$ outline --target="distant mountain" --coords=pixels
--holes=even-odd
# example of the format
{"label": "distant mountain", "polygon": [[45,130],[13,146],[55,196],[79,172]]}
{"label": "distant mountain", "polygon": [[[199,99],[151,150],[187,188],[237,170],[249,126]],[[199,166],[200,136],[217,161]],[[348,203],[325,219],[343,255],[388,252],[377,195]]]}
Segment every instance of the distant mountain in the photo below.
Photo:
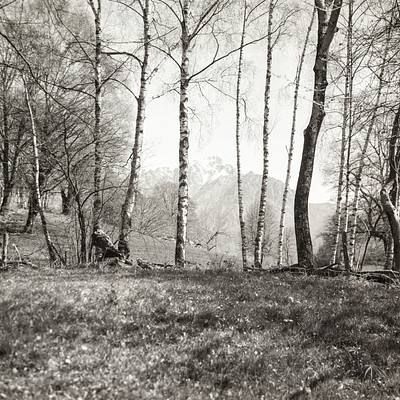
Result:
{"label": "distant mountain", "polygon": [[[230,165],[224,164],[220,158],[212,157],[204,163],[193,162],[189,168],[189,194],[196,207],[198,218],[204,229],[209,231],[210,236],[213,232],[221,232],[218,242],[219,251],[226,251],[232,253],[239,253],[239,232],[236,170]],[[284,185],[281,181],[270,177],[268,181],[267,195],[269,222],[267,229],[272,229],[277,236],[279,225],[279,221]],[[254,214],[257,210],[260,195],[261,175],[250,172],[242,176],[245,215]],[[334,205],[329,203],[323,204],[309,204],[311,234],[315,241],[324,228],[329,218],[334,212]],[[141,189],[148,190],[161,183],[168,181],[178,182],[178,169],[160,168],[155,170],[144,170],[141,177]],[[288,193],[286,212],[286,226],[289,228],[294,226],[294,191],[290,189]],[[191,231],[189,225],[189,236]]]}

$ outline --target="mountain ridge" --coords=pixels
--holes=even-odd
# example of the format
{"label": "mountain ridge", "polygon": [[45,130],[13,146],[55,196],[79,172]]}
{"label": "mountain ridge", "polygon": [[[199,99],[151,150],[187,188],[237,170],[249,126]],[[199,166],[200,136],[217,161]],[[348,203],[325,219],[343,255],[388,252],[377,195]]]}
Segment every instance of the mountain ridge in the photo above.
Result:
{"label": "mountain ridge", "polygon": [[[239,242],[239,231],[236,169],[232,166],[224,163],[219,157],[212,157],[204,162],[193,161],[189,168],[188,176],[189,186],[189,195],[191,200],[196,206],[196,213],[204,228],[212,232],[221,232],[217,246],[220,251],[238,254],[240,249]],[[267,211],[270,224],[265,228],[272,230],[274,235],[278,233],[284,183],[269,176],[267,190]],[[248,219],[257,210],[260,196],[261,176],[251,171],[242,175],[244,212]],[[318,247],[318,237],[323,230],[330,216],[334,211],[334,205],[330,203],[309,203],[310,226],[312,237],[316,247]],[[178,182],[178,170],[165,167],[149,170],[143,170],[141,181],[146,183],[140,187],[145,191],[150,190],[160,184],[167,182]],[[286,226],[288,230],[294,226],[294,191],[289,188],[286,206]],[[190,237],[190,226],[187,231]]]}

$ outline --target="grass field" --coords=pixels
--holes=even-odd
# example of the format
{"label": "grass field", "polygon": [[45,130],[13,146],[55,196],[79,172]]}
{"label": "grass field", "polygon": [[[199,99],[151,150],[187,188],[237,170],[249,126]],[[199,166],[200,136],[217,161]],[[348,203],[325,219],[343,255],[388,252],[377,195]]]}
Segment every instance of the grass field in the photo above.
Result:
{"label": "grass field", "polygon": [[154,271],[44,270],[34,271],[28,269],[0,273],[0,399],[291,399],[302,398],[325,399],[400,399],[400,311],[399,288],[343,278],[326,278],[284,275],[280,276],[203,271]]}

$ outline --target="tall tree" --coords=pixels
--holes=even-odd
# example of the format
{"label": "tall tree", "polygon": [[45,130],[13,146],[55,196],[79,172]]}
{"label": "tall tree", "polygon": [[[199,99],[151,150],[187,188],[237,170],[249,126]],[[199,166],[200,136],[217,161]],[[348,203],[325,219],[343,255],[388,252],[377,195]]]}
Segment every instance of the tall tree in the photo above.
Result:
{"label": "tall tree", "polygon": [[140,17],[143,23],[143,58],[140,59],[136,57],[140,64],[141,73],[139,94],[136,98],[137,102],[136,123],[134,142],[131,157],[131,168],[128,186],[124,202],[121,208],[121,220],[119,236],[118,249],[128,258],[130,253],[129,244],[129,238],[132,222],[132,215],[135,204],[138,191],[139,173],[141,166],[141,156],[143,144],[144,127],[146,103],[146,98],[149,75],[149,60],[150,38],[150,19],[149,21],[150,5],[149,0],[138,1],[140,8]]}
{"label": "tall tree", "polygon": [[332,251],[330,261],[331,265],[336,262],[337,251],[339,243],[342,217],[344,176],[346,160],[346,149],[350,139],[350,131],[348,134],[348,127],[352,126],[351,116],[352,114],[352,101],[353,71],[352,65],[353,57],[352,41],[353,25],[353,0],[349,0],[348,7],[347,32],[347,50],[345,70],[345,84],[343,108],[342,131],[341,145],[340,162],[338,181],[336,207],[335,215],[336,215],[334,234],[334,240],[332,246]]}
{"label": "tall tree", "polygon": [[313,268],[314,264],[313,259],[313,249],[309,225],[308,202],[313,172],[315,155],[318,138],[325,114],[325,105],[326,89],[328,84],[327,79],[327,70],[329,54],[329,49],[336,31],[342,5],[342,0],[315,0],[315,7],[317,8],[318,20],[318,26],[316,56],[314,67],[314,87],[312,111],[308,125],[304,132],[304,142],[299,175],[296,188],[294,209],[295,217],[295,229],[297,249],[298,264],[306,268]]}
{"label": "tall tree", "polygon": [[276,1],[270,0],[268,14],[267,41],[267,54],[266,77],[264,97],[264,109],[263,132],[263,169],[261,185],[261,192],[259,206],[259,211],[257,227],[257,231],[255,239],[254,260],[254,266],[257,270],[262,268],[262,250],[265,222],[265,215],[267,203],[267,190],[269,166],[269,150],[268,143],[269,139],[270,97],[271,88],[272,66],[272,54],[274,43],[272,35],[272,26],[274,9],[276,5]]}
{"label": "tall tree", "polygon": [[[221,51],[219,42],[215,22],[216,17],[225,9],[231,0],[214,0],[205,2],[195,6],[195,3],[189,0],[172,1],[160,0],[170,11],[178,22],[180,30],[180,35],[179,44],[181,55],[180,60],[175,59],[171,53],[174,47],[168,49],[167,53],[179,67],[180,72],[179,85],[179,151],[178,204],[176,237],[175,256],[175,263],[177,267],[185,267],[186,258],[187,224],[189,199],[188,194],[189,144],[189,118],[188,114],[189,96],[189,86],[191,81],[196,77],[203,73],[218,62],[227,57],[238,49],[233,50],[221,55]],[[190,54],[200,36],[208,26],[216,43],[216,49],[211,61],[207,63],[194,72],[190,73]]]}
{"label": "tall tree", "polygon": [[241,238],[242,266],[244,270],[247,269],[247,255],[246,232],[244,216],[243,191],[242,185],[241,164],[241,159],[240,138],[241,134],[240,130],[241,104],[241,83],[242,77],[243,55],[243,50],[246,31],[247,17],[248,19],[247,10],[247,0],[244,0],[244,5],[241,39],[238,61],[236,89],[236,97],[235,101],[236,109],[236,153],[237,175],[238,206],[240,230]]}
{"label": "tall tree", "polygon": [[95,34],[95,56],[93,65],[94,69],[94,83],[95,93],[94,116],[93,141],[94,143],[94,164],[93,187],[93,233],[100,228],[101,208],[102,210],[101,191],[102,161],[102,151],[103,153],[101,137],[102,97],[102,88],[103,84],[102,75],[102,28],[101,24],[102,6],[102,0],[94,0],[86,0],[90,6],[94,16]]}

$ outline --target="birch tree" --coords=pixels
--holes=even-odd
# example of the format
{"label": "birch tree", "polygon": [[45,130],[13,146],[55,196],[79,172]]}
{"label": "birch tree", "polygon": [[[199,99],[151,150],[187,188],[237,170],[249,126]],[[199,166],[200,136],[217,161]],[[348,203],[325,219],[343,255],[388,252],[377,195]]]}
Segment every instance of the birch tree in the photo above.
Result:
{"label": "birch tree", "polygon": [[276,5],[276,1],[270,0],[268,15],[267,40],[267,54],[266,79],[264,97],[264,109],[263,132],[263,170],[261,184],[261,190],[257,228],[255,240],[254,259],[254,268],[258,269],[262,268],[263,239],[265,226],[265,216],[267,201],[266,202],[268,180],[269,160],[269,150],[268,146],[269,132],[270,104],[269,106],[271,87],[272,65],[272,53],[274,44],[272,34],[273,13]]}
{"label": "birch tree", "polygon": [[103,153],[101,138],[102,96],[102,88],[103,84],[102,77],[102,29],[101,25],[102,7],[102,0],[87,0],[88,3],[93,13],[95,30],[95,55],[93,64],[94,72],[94,85],[95,91],[94,114],[93,143],[94,141],[94,164],[93,187],[93,233],[100,228],[100,223],[102,203],[101,198],[101,186],[102,164],[102,151]]}
{"label": "birch tree", "polygon": [[245,271],[247,268],[247,249],[246,232],[244,216],[243,191],[242,186],[241,161],[240,137],[241,135],[240,128],[241,106],[241,87],[244,43],[246,31],[247,17],[247,0],[244,0],[243,9],[244,7],[243,16],[241,38],[238,60],[237,78],[236,87],[236,97],[235,101],[236,111],[236,152],[237,174],[238,207],[241,238],[242,266]]}
{"label": "birch tree", "polygon": [[[234,52],[231,51],[221,55],[221,51],[218,41],[218,36],[213,29],[212,23],[216,18],[229,4],[229,0],[218,0],[208,1],[200,5],[200,9],[194,10],[194,3],[189,0],[183,0],[178,2],[161,1],[173,15],[178,22],[180,33],[179,47],[181,54],[180,60],[175,59],[169,51],[169,55],[180,69],[179,86],[179,161],[177,227],[176,233],[175,262],[176,267],[184,267],[186,259],[187,224],[188,210],[188,199],[189,139],[189,84],[196,77],[203,73],[218,62]],[[210,61],[203,66],[198,68],[195,72],[190,73],[190,55],[197,40],[207,27],[209,27],[213,36],[216,41],[216,49]]]}
{"label": "birch tree", "polygon": [[343,108],[343,113],[341,139],[340,165],[339,170],[336,205],[335,216],[334,239],[332,247],[332,251],[330,260],[330,264],[335,264],[340,235],[342,216],[344,176],[346,159],[346,151],[347,143],[349,143],[351,133],[347,128],[352,126],[352,122],[351,118],[352,112],[352,96],[353,74],[352,61],[353,57],[352,52],[353,13],[353,0],[349,0],[348,6],[347,35],[347,50],[345,70],[345,84]]}
{"label": "birch tree", "polygon": [[136,123],[134,141],[131,157],[131,169],[129,177],[129,181],[124,203],[121,208],[121,220],[118,247],[119,251],[128,258],[130,253],[129,244],[129,235],[131,230],[132,220],[132,215],[134,208],[138,191],[139,175],[141,164],[141,156],[143,144],[144,127],[146,103],[146,98],[149,75],[149,61],[150,39],[150,5],[149,0],[138,1],[140,8],[140,17],[143,23],[143,58],[134,57],[139,62],[141,71],[140,78],[140,85],[139,94],[136,98],[137,102]]}
{"label": "birch tree", "polygon": [[334,37],[342,5],[342,0],[315,0],[315,7],[317,8],[318,20],[318,26],[316,56],[314,67],[314,85],[313,102],[311,114],[309,122],[304,132],[304,138],[303,149],[298,180],[295,195],[294,214],[295,212],[295,228],[297,248],[298,264],[303,267],[308,268],[313,268],[313,249],[309,224],[308,204],[314,164],[315,154],[318,138],[325,114],[325,105],[326,89],[328,84],[327,79],[327,70],[330,46]]}

